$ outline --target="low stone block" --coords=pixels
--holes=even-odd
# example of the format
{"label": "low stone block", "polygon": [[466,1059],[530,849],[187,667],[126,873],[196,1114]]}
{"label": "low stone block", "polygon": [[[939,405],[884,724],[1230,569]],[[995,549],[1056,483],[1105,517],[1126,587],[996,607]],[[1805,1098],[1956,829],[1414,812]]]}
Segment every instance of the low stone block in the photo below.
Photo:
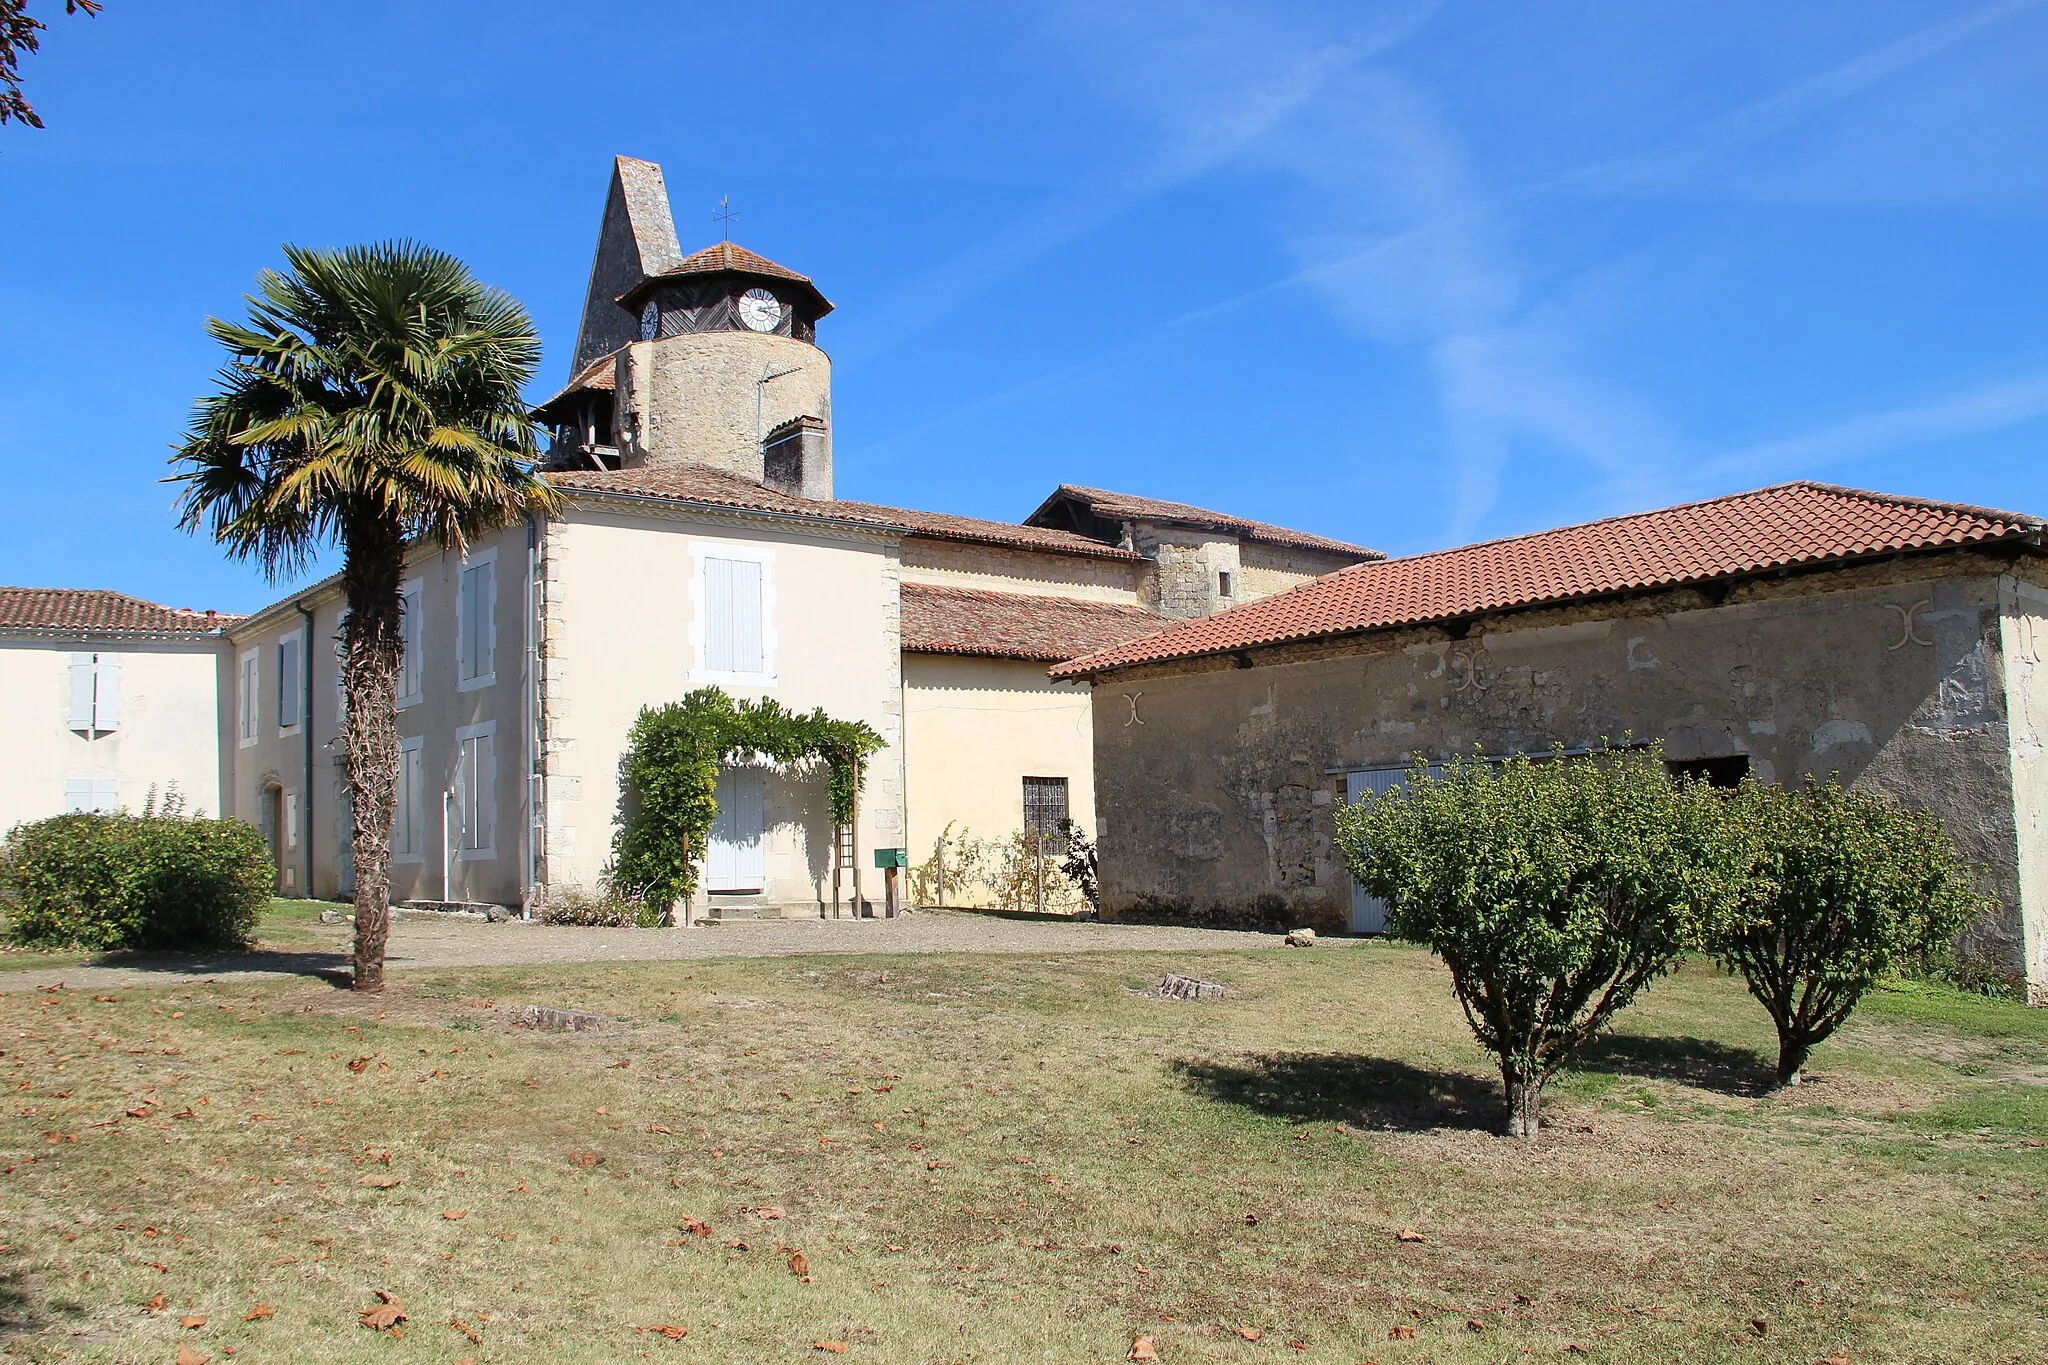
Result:
{"label": "low stone block", "polygon": [[1219,983],[1209,982],[1174,974],[1166,974],[1162,979],[1154,993],[1162,998],[1183,999],[1199,999],[1222,998],[1228,995],[1227,987]]}
{"label": "low stone block", "polygon": [[1317,937],[1314,929],[1305,927],[1290,931],[1285,937],[1285,945],[1291,947],[1314,947]]}
{"label": "low stone block", "polygon": [[587,1031],[602,1028],[602,1017],[585,1011],[528,1005],[522,1012],[520,1022],[527,1027],[549,1031]]}

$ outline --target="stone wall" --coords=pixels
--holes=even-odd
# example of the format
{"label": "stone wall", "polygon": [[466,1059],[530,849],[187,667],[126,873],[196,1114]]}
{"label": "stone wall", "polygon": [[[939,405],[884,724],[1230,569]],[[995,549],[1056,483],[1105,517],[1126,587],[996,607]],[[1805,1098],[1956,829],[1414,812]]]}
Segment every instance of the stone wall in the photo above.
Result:
{"label": "stone wall", "polygon": [[2028,946],[2021,906],[1997,566],[1958,556],[1754,584],[1717,604],[1693,591],[1497,619],[1458,639],[1437,628],[1301,650],[1272,664],[1206,660],[1133,671],[1098,682],[1094,744],[1104,900],[1113,913],[1178,905],[1191,917],[1268,918],[1276,896],[1296,922],[1337,929],[1349,923],[1350,884],[1334,844],[1333,812],[1344,796],[1346,771],[1406,765],[1416,753],[1430,757],[1596,745],[1604,738],[1663,739],[1672,758],[1746,755],[1758,778],[1782,782],[1831,773],[1939,815],[1983,872],[2003,908],[1964,934],[1963,951],[2017,974],[2048,975]]}
{"label": "stone wall", "polygon": [[831,498],[831,362],[825,351],[788,337],[744,332],[707,332],[634,343],[620,351],[615,368],[614,439],[629,465],[691,464],[719,470],[759,483],[764,477],[762,437],[795,417],[812,416],[826,423],[807,456],[819,456],[805,468],[806,495]]}

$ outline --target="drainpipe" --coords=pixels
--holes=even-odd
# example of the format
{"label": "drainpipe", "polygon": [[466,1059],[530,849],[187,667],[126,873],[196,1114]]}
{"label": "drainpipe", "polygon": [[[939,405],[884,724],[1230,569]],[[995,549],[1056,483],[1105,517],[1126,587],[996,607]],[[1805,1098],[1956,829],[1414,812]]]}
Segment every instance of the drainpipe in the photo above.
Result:
{"label": "drainpipe", "polygon": [[315,757],[314,724],[313,646],[315,614],[303,601],[293,603],[304,623],[301,648],[303,765],[301,814],[302,824],[301,832],[304,868],[301,894],[310,900],[314,895],[314,845],[313,841],[315,801],[313,779]]}
{"label": "drainpipe", "polygon": [[539,856],[535,831],[544,813],[544,790],[538,767],[541,677],[539,663],[541,586],[538,580],[541,522],[537,516],[529,516],[527,523],[527,563],[525,612],[526,676],[523,703],[525,713],[522,738],[523,814],[521,837],[523,861],[522,917],[531,921],[538,873]]}
{"label": "drainpipe", "polygon": [[451,903],[450,812],[454,791],[452,786],[443,791],[441,830],[441,902],[445,905]]}

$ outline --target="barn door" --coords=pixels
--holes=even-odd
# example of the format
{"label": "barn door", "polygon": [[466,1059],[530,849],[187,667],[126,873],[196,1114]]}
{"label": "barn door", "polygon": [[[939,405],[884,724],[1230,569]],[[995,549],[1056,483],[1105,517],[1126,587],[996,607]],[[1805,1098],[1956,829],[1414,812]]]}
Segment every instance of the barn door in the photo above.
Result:
{"label": "barn door", "polygon": [[[1367,792],[1379,794],[1400,790],[1404,785],[1408,767],[1355,771],[1347,774],[1347,803],[1355,803]],[[1351,927],[1353,933],[1380,934],[1386,932],[1386,904],[1354,882],[1352,888]],[[1442,771],[1442,765],[1431,765],[1428,771],[1432,776]]]}
{"label": "barn door", "polygon": [[763,785],[761,769],[748,767],[729,767],[720,772],[716,797],[718,809],[709,837],[706,865],[705,885],[706,891],[759,891],[765,886],[763,844]]}

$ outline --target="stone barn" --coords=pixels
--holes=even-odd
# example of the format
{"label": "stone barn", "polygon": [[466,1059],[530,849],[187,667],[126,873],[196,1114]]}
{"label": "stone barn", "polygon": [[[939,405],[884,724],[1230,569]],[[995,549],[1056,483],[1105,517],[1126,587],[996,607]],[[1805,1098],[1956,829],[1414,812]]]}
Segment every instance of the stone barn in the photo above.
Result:
{"label": "stone barn", "polygon": [[1693,504],[1404,558],[1359,563],[1275,596],[1057,665],[1053,676],[1092,684],[1101,887],[1108,916],[1372,932],[1383,909],[1352,885],[1334,845],[1333,810],[1364,789],[1386,790],[1414,760],[1593,748],[1606,740],[1662,740],[1670,766],[1730,785],[1745,775],[1780,783],[1830,774],[1939,816],[1979,868],[2001,907],[1962,936],[1960,951],[2026,981],[2031,1000],[2048,1002],[2047,671],[2048,565],[2039,518],[1800,482]]}

